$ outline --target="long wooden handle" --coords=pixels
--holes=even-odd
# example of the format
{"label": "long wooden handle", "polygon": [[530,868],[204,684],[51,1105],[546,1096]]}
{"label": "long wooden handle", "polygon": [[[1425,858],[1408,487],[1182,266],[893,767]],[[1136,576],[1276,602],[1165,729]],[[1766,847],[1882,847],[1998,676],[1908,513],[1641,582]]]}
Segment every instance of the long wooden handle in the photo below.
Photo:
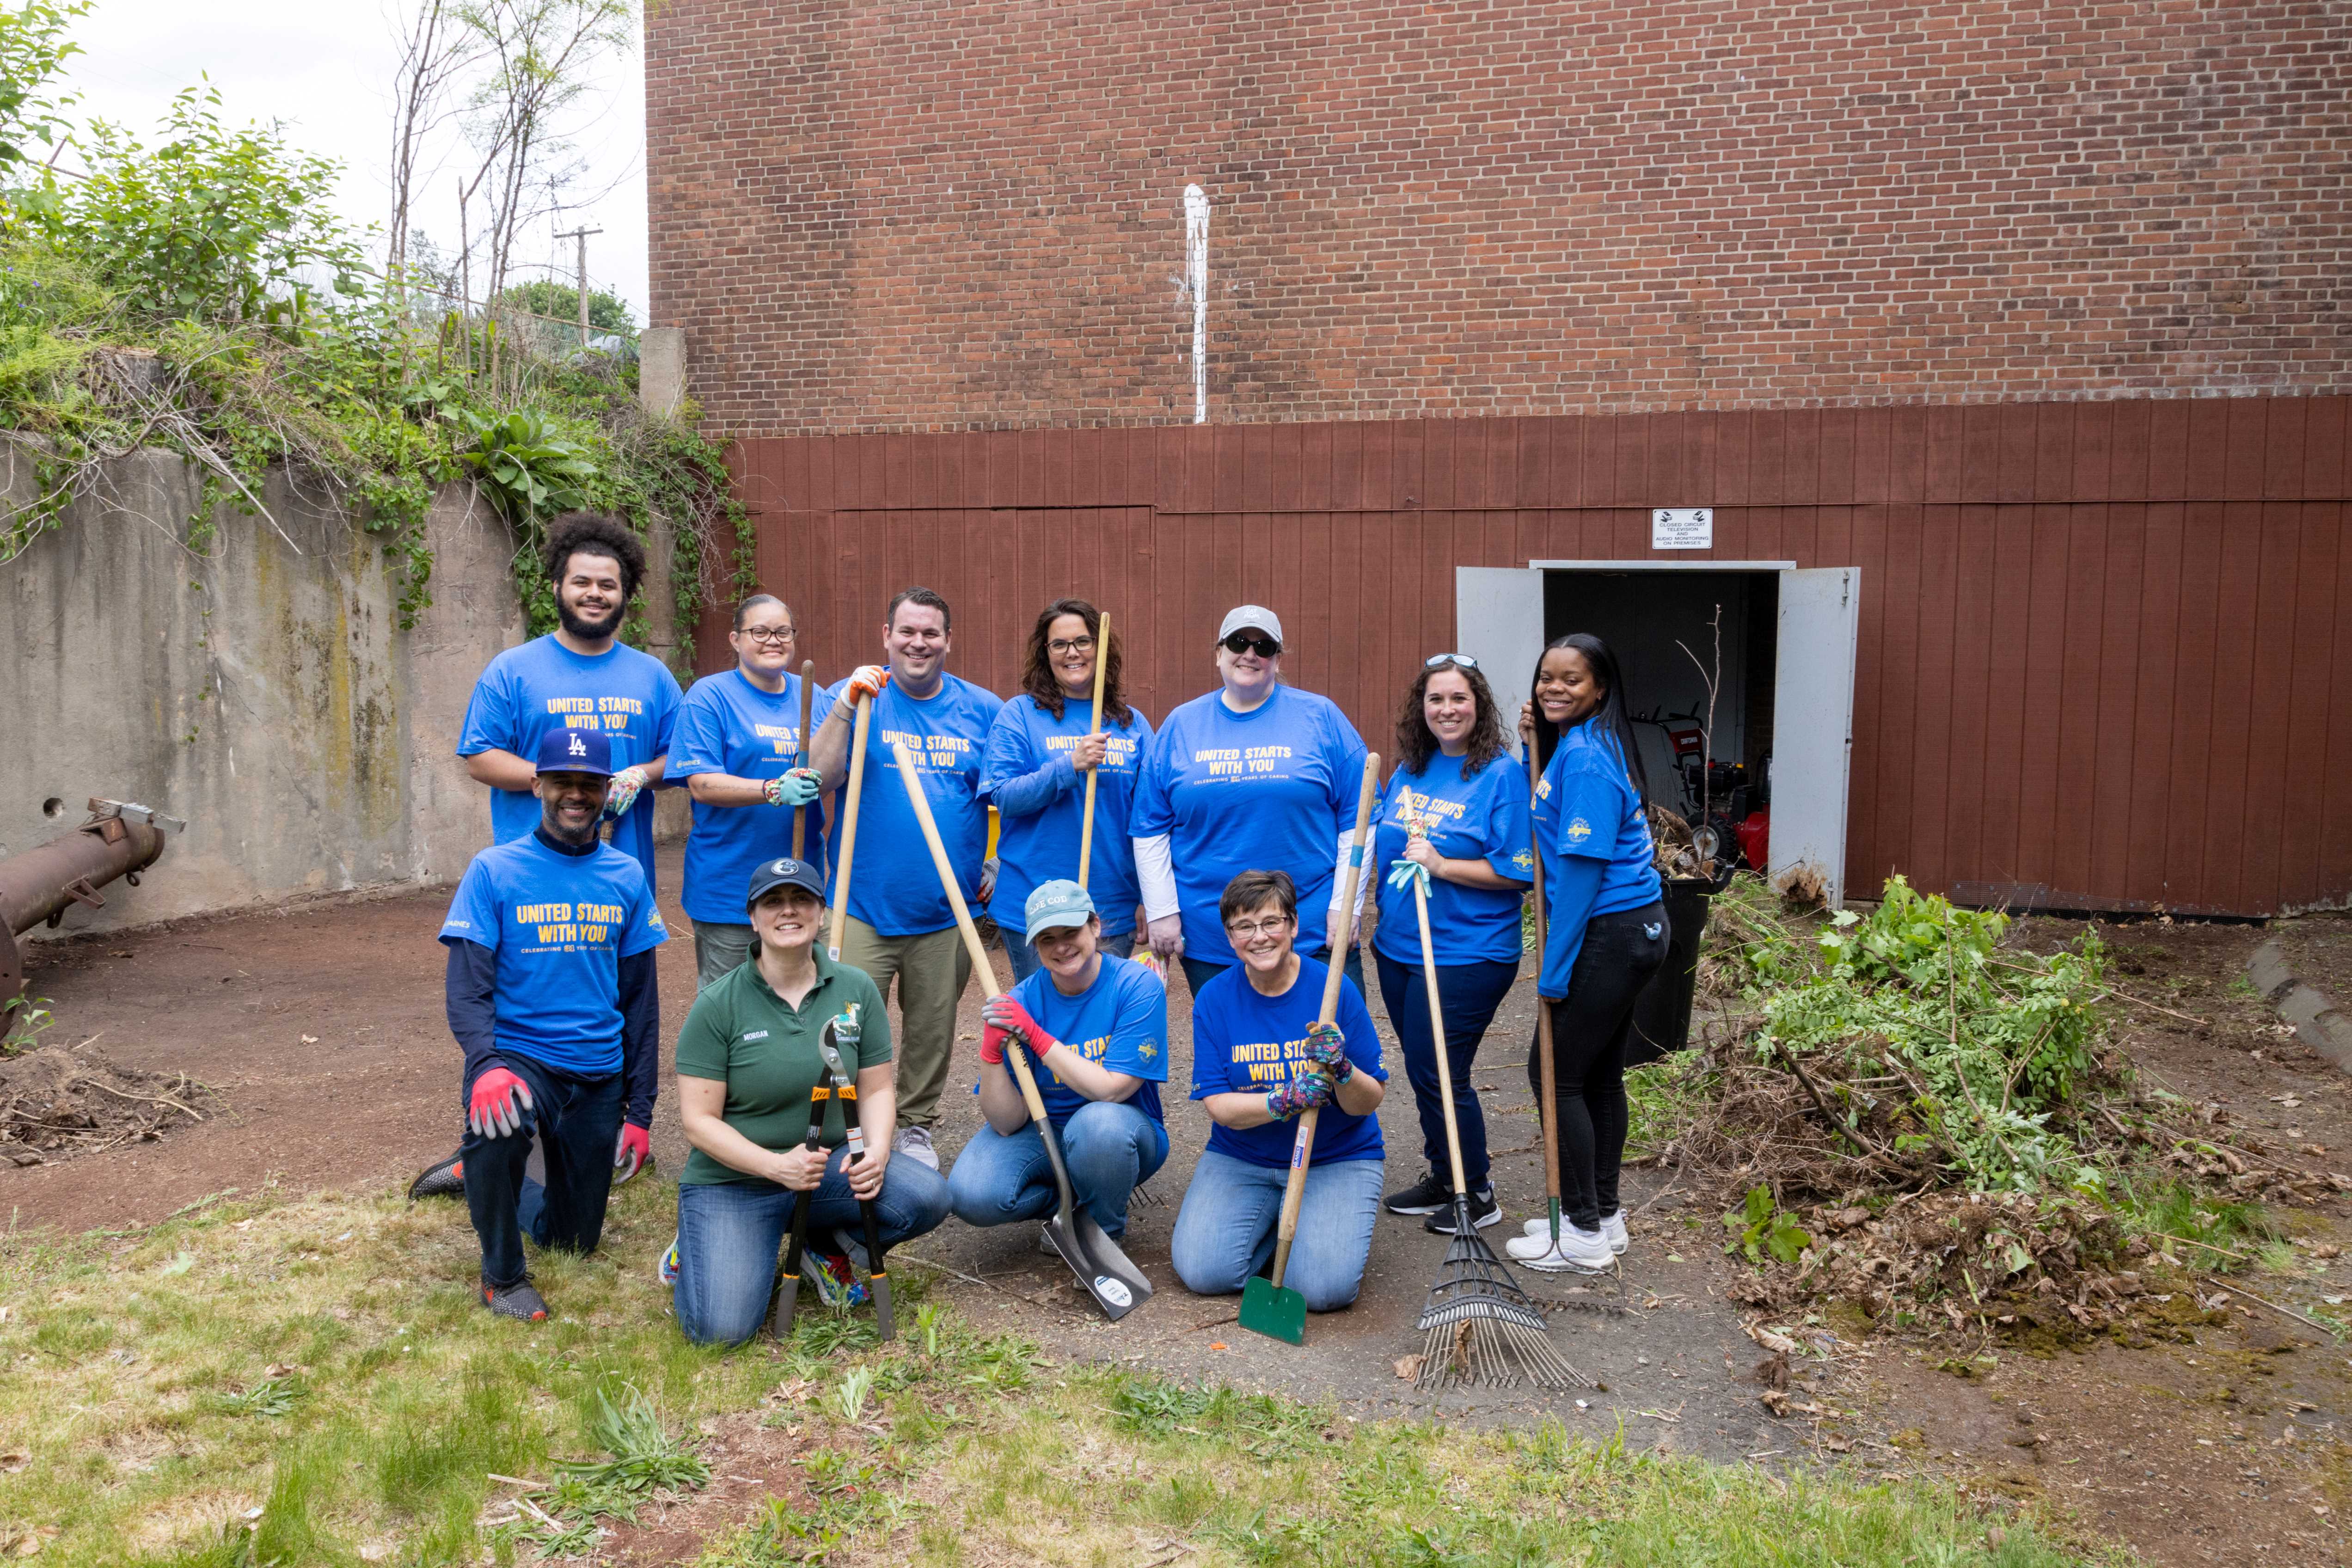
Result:
{"label": "long wooden handle", "polygon": [[1414,900],[1420,937],[1424,983],[1433,1041],[1454,1188],[1456,1194],[1467,1194],[1453,1093],[1444,1023],[1440,997],[1426,893],[1420,878],[1413,881]]}
{"label": "long wooden handle", "polygon": [[[1107,611],[1098,616],[1098,627],[1096,638],[1096,667],[1094,674],[1093,711],[1090,734],[1097,736],[1101,733],[1103,699],[1109,648],[1110,617]],[[1088,770],[1086,784],[1082,826],[1081,854],[1077,879],[1082,889],[1087,886],[1094,823],[1097,784],[1099,766]]]}
{"label": "long wooden handle", "polygon": [[[801,673],[799,727],[796,732],[796,765],[806,766],[811,742],[809,732],[812,715],[814,662],[804,661]],[[804,805],[794,807],[793,837],[793,858],[797,860],[804,858],[806,808]]]}
{"label": "long wooden handle", "polygon": [[[1273,1287],[1281,1288],[1295,1236],[1320,1108],[1311,1108],[1298,1116],[1291,1161],[1276,1228],[1276,1245],[1268,1277]],[[1379,753],[1367,752],[1348,863],[1341,879],[1340,907],[1351,920],[1365,856],[1368,827],[1378,784]],[[1347,953],[1336,946],[1328,955],[1326,979],[1318,1010],[1318,1026],[1331,1024],[1335,1017]]]}
{"label": "long wooden handle", "polygon": [[870,731],[872,697],[861,693],[856,700],[842,837],[842,853],[835,887],[835,901],[827,946],[829,957],[837,963],[841,960],[842,943],[847,913],[867,742]]}
{"label": "long wooden handle", "polygon": [[[904,746],[893,746],[894,757],[946,896],[955,914],[959,929],[984,994],[992,998],[1001,994],[990,959],[965,902],[911,753]],[[1026,1060],[1026,1053],[1016,1043],[1007,1055],[1033,1121],[1043,1125],[1047,1114]]]}
{"label": "long wooden handle", "polygon": [[[1531,808],[1531,850],[1533,872],[1534,927],[1536,940],[1538,993],[1537,999],[1537,1046],[1542,1102],[1538,1109],[1553,1240],[1557,1245],[1562,1182],[1557,1119],[1557,1070],[1554,1056],[1550,1008],[1540,996],[1540,974],[1549,934],[1542,847],[1534,831]],[[1540,783],[1540,771],[1532,734],[1526,746],[1531,805]]]}

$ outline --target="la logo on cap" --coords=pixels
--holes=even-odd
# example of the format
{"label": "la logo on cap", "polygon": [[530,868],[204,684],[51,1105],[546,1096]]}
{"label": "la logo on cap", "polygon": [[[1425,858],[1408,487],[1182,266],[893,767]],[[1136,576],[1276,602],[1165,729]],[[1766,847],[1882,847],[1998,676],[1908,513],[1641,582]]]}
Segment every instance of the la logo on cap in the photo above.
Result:
{"label": "la logo on cap", "polygon": [[580,736],[575,733],[569,737],[569,754],[575,757],[586,755],[586,750]]}

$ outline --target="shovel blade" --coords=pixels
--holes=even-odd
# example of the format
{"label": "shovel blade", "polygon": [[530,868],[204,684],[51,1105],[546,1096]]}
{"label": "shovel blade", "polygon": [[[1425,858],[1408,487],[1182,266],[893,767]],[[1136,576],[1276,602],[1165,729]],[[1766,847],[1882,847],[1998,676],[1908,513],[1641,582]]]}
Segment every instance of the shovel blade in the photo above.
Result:
{"label": "shovel blade", "polygon": [[1151,1295],[1151,1287],[1115,1244],[1086,1215],[1075,1213],[1066,1224],[1058,1215],[1046,1221],[1045,1232],[1053,1246],[1072,1269],[1076,1279],[1109,1321],[1118,1321]]}
{"label": "shovel blade", "polygon": [[1306,1303],[1298,1291],[1275,1285],[1264,1276],[1253,1276],[1244,1283],[1238,1323],[1244,1330],[1297,1345],[1305,1343]]}

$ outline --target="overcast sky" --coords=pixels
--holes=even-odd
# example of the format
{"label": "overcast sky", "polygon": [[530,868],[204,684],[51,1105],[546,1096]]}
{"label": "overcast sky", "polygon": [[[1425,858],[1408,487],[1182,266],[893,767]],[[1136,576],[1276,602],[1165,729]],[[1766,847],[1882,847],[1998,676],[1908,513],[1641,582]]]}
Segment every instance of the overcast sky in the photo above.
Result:
{"label": "overcast sky", "polygon": [[[220,89],[229,121],[281,119],[294,145],[343,163],[342,207],[354,222],[382,228],[387,215],[391,85],[397,53],[387,12],[397,0],[100,0],[73,33],[84,52],[68,63],[68,87],[83,95],[75,115],[122,121],[146,140],[174,93],[206,76]],[[583,226],[605,231],[589,240],[591,285],[618,292],[641,325],[645,321],[647,273],[642,65],[635,51],[603,63],[595,89],[576,112],[576,149],[593,166],[582,184],[583,198],[610,184],[611,193],[537,228],[519,247],[518,263],[560,263],[564,280],[572,275],[573,245],[555,245],[550,235]],[[446,167],[425,180],[417,202],[417,226],[447,249],[456,248],[457,146],[451,140]],[[525,276],[547,275],[534,265]]]}

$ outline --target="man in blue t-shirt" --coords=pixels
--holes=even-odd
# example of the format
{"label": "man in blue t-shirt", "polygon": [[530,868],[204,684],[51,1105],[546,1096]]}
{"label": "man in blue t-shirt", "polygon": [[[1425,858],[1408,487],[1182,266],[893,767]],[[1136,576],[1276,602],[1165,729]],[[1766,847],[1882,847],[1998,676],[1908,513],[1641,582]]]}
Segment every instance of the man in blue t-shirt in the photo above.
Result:
{"label": "man in blue t-shirt", "polygon": [[1158,1088],[1167,1078],[1167,999],[1164,983],[1146,966],[1100,952],[1101,921],[1087,890],[1071,879],[1041,883],[1025,900],[1025,933],[1043,968],[984,1006],[978,1095],[985,1123],[959,1155],[948,1181],[952,1209],[970,1225],[986,1226],[1042,1218],[1058,1208],[1058,1192],[1045,1145],[1003,1055],[1014,1041],[1029,1049],[1042,1102],[1062,1148],[1076,1203],[1114,1240],[1125,1232],[1129,1198],[1164,1162],[1169,1147]]}
{"label": "man in blue t-shirt", "polygon": [[464,1190],[482,1249],[480,1292],[492,1313],[528,1321],[545,1319],[548,1308],[527,1274],[522,1235],[541,1246],[588,1253],[599,1243],[618,1146],[642,1159],[656,1091],[660,1026],[653,951],[667,938],[649,886],[636,861],[597,838],[612,776],[611,744],[601,731],[552,729],[541,738],[533,771],[542,820],[530,835],[486,848],[468,864],[439,936],[447,950],[446,1007],[449,1025],[464,1053]]}
{"label": "man in blue t-shirt", "polygon": [[619,519],[576,511],[559,518],[549,528],[545,559],[560,620],[558,630],[497,655],[476,682],[456,750],[472,780],[490,786],[493,841],[499,844],[529,837],[540,826],[541,803],[534,798],[533,758],[545,733],[568,728],[600,731],[609,740],[615,770],[605,810],[614,820],[611,842],[638,861],[650,886],[656,885],[652,789],[663,780],[681,694],[677,680],[659,660],[615,641],[628,605],[645,574],[643,544]]}
{"label": "man in blue t-shirt", "polygon": [[811,760],[828,792],[846,784],[858,699],[873,701],[849,888],[839,887],[845,794],[830,815],[830,903],[846,907],[843,947],[833,958],[866,972],[887,1001],[896,980],[902,1022],[898,1067],[899,1123],[893,1149],[938,1170],[931,1135],[954,1042],[956,1008],[970,976],[970,961],[894,758],[896,747],[910,751],[966,903],[985,902],[993,880],[984,865],[988,812],[981,774],[987,738],[1003,703],[992,693],[946,672],[951,621],[947,600],[928,588],[909,587],[892,599],[882,628],[887,664],[865,666],[822,696],[832,707],[813,739]]}

